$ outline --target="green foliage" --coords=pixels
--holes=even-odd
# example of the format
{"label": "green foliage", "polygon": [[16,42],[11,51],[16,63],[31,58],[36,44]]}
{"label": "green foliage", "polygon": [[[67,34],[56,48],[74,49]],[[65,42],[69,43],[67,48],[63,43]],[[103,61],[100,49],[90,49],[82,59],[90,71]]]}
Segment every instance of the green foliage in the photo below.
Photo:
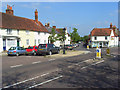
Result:
{"label": "green foliage", "polygon": [[81,39],[80,36],[77,31],[79,29],[73,28],[74,31],[71,33],[70,32],[71,39],[73,43],[78,43],[80,40]]}
{"label": "green foliage", "polygon": [[50,36],[48,38],[50,42],[50,43],[54,43],[56,40],[55,33],[56,35],[55,30],[53,27],[50,33]]}

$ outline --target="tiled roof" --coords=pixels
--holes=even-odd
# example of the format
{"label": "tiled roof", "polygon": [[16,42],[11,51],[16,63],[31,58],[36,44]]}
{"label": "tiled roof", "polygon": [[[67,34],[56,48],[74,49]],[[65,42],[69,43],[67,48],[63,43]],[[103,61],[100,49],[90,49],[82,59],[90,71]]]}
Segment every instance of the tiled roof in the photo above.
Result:
{"label": "tiled roof", "polygon": [[2,19],[2,26],[1,24],[0,27],[3,28],[15,29],[24,30],[31,30],[35,31],[48,32],[48,31],[43,25],[40,21],[37,23],[33,20],[31,19],[20,17],[12,15],[7,14],[5,13],[1,13],[0,11],[0,17],[2,14],[2,18],[1,17],[0,20]]}
{"label": "tiled roof", "polygon": [[[91,32],[91,36],[110,36],[112,30],[109,28],[94,28]],[[114,35],[117,36],[119,36],[115,33],[114,31]]]}

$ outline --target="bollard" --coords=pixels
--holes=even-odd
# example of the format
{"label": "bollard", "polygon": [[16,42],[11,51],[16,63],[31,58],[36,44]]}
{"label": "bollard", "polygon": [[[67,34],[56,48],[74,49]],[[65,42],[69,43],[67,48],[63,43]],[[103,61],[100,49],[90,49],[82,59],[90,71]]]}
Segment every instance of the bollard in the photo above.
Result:
{"label": "bollard", "polygon": [[89,49],[89,45],[87,45],[87,49]]}
{"label": "bollard", "polygon": [[110,55],[110,49],[108,47],[106,50],[107,55]]}
{"label": "bollard", "polygon": [[97,48],[96,49],[96,58],[101,58],[101,49]]}

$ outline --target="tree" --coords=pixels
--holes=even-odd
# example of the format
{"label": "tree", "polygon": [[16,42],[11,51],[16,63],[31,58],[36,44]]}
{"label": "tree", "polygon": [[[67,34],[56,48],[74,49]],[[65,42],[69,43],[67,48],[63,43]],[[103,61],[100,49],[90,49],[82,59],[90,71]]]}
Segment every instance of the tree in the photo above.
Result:
{"label": "tree", "polygon": [[50,43],[54,43],[56,41],[56,37],[55,34],[56,36],[55,29],[53,27],[50,33],[50,36],[48,38],[50,42]]}
{"label": "tree", "polygon": [[66,31],[65,30],[67,29],[63,28],[65,29],[60,29],[61,33],[60,31],[57,35],[57,40],[62,41],[60,42],[64,42],[66,39]]}
{"label": "tree", "polygon": [[74,31],[71,33],[70,32],[71,39],[73,43],[78,43],[80,40],[80,36],[77,31],[79,29],[73,28]]}

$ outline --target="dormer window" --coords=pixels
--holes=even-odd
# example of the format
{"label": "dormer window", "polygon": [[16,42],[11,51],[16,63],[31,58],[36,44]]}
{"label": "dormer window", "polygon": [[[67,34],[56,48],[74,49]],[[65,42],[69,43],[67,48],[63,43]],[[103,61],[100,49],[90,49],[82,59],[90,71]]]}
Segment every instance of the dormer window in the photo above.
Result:
{"label": "dormer window", "polygon": [[12,29],[7,29],[7,34],[12,34]]}
{"label": "dormer window", "polygon": [[26,30],[26,34],[29,34],[29,30]]}

